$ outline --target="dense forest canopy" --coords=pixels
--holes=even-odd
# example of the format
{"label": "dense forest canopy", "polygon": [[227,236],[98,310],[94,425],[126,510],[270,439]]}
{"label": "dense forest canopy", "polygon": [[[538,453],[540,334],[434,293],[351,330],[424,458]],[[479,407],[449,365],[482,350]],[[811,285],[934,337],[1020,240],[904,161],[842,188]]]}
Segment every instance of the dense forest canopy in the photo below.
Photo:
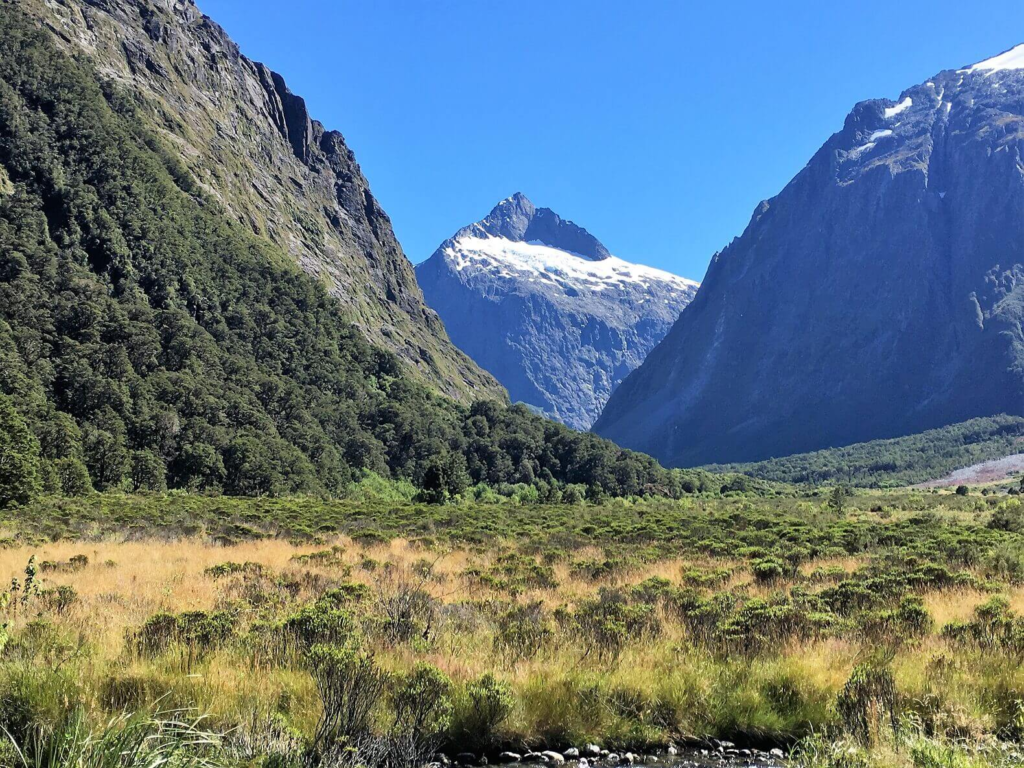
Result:
{"label": "dense forest canopy", "polygon": [[84,490],[180,488],[240,495],[337,494],[365,472],[411,480],[443,500],[472,483],[526,483],[555,492],[566,483],[584,485],[590,494],[677,494],[699,490],[707,474],[668,472],[651,459],[493,401],[460,407],[411,380],[395,357],[372,346],[348,323],[322,287],[269,244],[230,221],[216,202],[200,191],[170,151],[142,125],[128,96],[101,81],[86,63],[65,56],[14,7],[0,6],[0,393],[6,425],[21,437],[8,459],[34,476],[23,485],[75,494]]}

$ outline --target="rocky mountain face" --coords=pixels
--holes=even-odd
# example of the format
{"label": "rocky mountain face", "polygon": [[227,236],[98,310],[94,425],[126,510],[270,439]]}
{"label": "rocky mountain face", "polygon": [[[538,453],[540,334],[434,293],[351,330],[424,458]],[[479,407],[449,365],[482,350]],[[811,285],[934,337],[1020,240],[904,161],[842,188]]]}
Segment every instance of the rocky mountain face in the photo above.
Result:
{"label": "rocky mountain face", "polygon": [[958,70],[948,70],[892,99],[864,101],[778,196],[758,206],[746,231],[713,259],[702,287],[666,338],[616,391],[594,428],[600,434],[674,465],[754,460],[899,435],[996,413],[1024,414],[1024,50],[1024,45],[993,59]]}
{"label": "rocky mountain face", "polygon": [[411,267],[394,235],[389,218],[378,204],[343,136],[312,119],[302,98],[290,92],[282,76],[244,56],[221,28],[187,0],[13,0],[51,32],[65,50],[86,55],[98,72],[138,101],[145,120],[177,155],[196,182],[250,230],[284,248],[305,270],[321,279],[345,308],[347,317],[372,341],[396,353],[434,387],[462,400],[482,396],[505,397],[498,384],[451,344],[438,317],[425,304]]}
{"label": "rocky mountain face", "polygon": [[417,276],[430,306],[440,314],[454,343],[507,388],[511,397],[580,430],[589,428],[616,385],[639,364],[670,327],[695,292],[698,284],[659,270],[629,263],[613,256],[592,234],[545,208],[537,208],[519,192],[498,204],[485,219],[460,230],[417,268]]}

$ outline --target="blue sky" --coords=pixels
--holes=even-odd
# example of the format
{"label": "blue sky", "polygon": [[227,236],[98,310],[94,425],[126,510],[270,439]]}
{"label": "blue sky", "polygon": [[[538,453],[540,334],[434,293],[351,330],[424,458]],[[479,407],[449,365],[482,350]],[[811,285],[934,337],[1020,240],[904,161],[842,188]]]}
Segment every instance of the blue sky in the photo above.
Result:
{"label": "blue sky", "polygon": [[1017,0],[987,0],[983,6],[944,0],[724,2],[710,3],[664,0],[358,0],[198,0],[202,9],[225,27],[246,54],[283,73],[293,91],[305,97],[314,117],[345,134],[411,261],[420,262],[459,227],[483,217],[497,201],[517,190],[590,230],[617,255],[700,280],[713,253],[742,231],[758,201],[776,194],[841,123],[855,101],[890,97],[940,71],[986,58],[1024,41],[1024,4]]}

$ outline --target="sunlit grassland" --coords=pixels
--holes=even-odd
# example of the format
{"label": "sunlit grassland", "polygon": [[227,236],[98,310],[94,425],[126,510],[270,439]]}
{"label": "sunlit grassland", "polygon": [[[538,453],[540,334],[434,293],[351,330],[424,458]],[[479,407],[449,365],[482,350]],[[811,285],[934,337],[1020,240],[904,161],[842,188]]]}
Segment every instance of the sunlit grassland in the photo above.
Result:
{"label": "sunlit grassland", "polygon": [[[862,494],[837,505],[825,494],[800,498],[618,502],[569,510],[507,504],[436,508],[391,501],[323,506],[319,519],[314,501],[184,498],[189,515],[174,510],[176,498],[91,497],[92,520],[59,502],[40,502],[10,520],[0,538],[0,580],[19,580],[4,613],[9,639],[0,657],[0,719],[17,740],[78,710],[96,725],[123,711],[172,710],[205,715],[205,727],[222,734],[231,760],[258,765],[267,754],[298,762],[306,758],[324,711],[315,676],[287,622],[307,609],[321,622],[307,640],[321,643],[323,622],[345,622],[345,643],[356,643],[392,682],[426,663],[450,681],[451,710],[430,743],[449,751],[572,747],[592,741],[617,749],[647,749],[711,736],[758,747],[790,746],[817,733],[831,744],[851,741],[837,703],[855,672],[867,665],[891,675],[897,695],[890,703],[866,702],[871,712],[890,705],[905,729],[898,737],[881,728],[859,750],[882,764],[919,765],[907,733],[941,745],[1013,745],[1024,736],[1024,555],[1020,533],[990,526],[995,513],[1020,514],[1016,500],[932,494]],[[488,673],[510,692],[510,709],[487,738],[466,732],[474,707],[467,690]],[[172,634],[155,650],[142,648],[148,622],[162,615],[217,620],[217,636]],[[384,693],[372,710],[377,733],[393,729],[392,701]],[[24,589],[29,558],[35,558],[37,594]],[[1006,599],[995,620],[978,623],[995,597]],[[1017,552],[1019,571],[1006,571],[1005,552]],[[956,637],[943,629],[958,622],[968,628]],[[1005,553],[997,570],[992,552]]]}

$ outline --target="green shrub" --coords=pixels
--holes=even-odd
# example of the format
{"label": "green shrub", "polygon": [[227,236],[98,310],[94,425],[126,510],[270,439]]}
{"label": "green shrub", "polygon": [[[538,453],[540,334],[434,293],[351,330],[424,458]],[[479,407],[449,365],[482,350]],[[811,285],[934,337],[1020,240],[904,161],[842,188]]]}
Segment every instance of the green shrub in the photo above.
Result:
{"label": "green shrub", "polygon": [[756,582],[760,584],[770,585],[782,580],[790,570],[783,562],[776,558],[772,557],[766,557],[755,560],[751,563],[751,572]]}
{"label": "green shrub", "polygon": [[131,638],[136,651],[143,656],[153,656],[164,652],[177,643],[187,651],[187,661],[189,665],[210,651],[217,649],[234,636],[236,628],[236,618],[226,611],[190,611],[176,615],[168,613],[153,614]]}
{"label": "green shrub", "polygon": [[631,604],[623,591],[602,588],[597,598],[580,602],[573,614],[562,612],[558,615],[564,626],[581,640],[586,653],[596,652],[599,658],[609,659],[616,658],[626,644],[658,635],[662,629],[654,606],[647,604]]}
{"label": "green shrub", "polygon": [[657,605],[669,598],[674,592],[674,587],[670,581],[662,577],[650,577],[644,581],[631,587],[629,591],[630,598],[637,602],[649,605]]}
{"label": "green shrub", "polygon": [[1019,583],[1024,582],[1024,541],[1002,541],[992,549],[986,559],[986,571],[994,578],[1013,583]]}
{"label": "green shrub", "polygon": [[351,611],[341,607],[330,597],[303,607],[282,622],[279,632],[287,647],[292,646],[303,652],[318,644],[345,644],[353,639],[357,630],[357,623]]}
{"label": "green shrub", "polygon": [[522,660],[528,660],[535,657],[553,634],[545,616],[542,602],[538,601],[525,605],[517,605],[502,614],[497,621],[496,631],[493,642],[495,650],[499,652],[507,665],[512,665]]}
{"label": "green shrub", "polygon": [[931,630],[933,622],[920,597],[914,595],[902,598],[898,607],[894,609],[881,610],[867,613],[860,618],[862,634],[873,641],[894,646],[923,637]]}
{"label": "green shrub", "polygon": [[70,608],[79,602],[78,592],[71,586],[67,585],[60,585],[55,588],[42,590],[40,595],[47,609],[59,615],[63,615],[68,612]]}
{"label": "green shrub", "polygon": [[465,748],[483,752],[493,747],[497,741],[499,730],[512,714],[515,704],[515,699],[509,684],[496,678],[489,672],[464,685],[458,697],[453,715],[451,730],[452,740]]}
{"label": "green shrub", "polygon": [[1002,596],[996,596],[975,608],[973,620],[968,622],[953,622],[943,627],[942,636],[956,645],[971,645],[986,651],[1000,651],[1024,657],[1024,618],[1016,616],[1011,609],[1008,599]]}
{"label": "green shrub", "polygon": [[204,574],[214,579],[218,579],[237,574],[244,573],[260,574],[264,571],[262,564],[252,562],[240,563],[228,561],[210,566],[204,569]]}
{"label": "green shrub", "polygon": [[341,568],[347,568],[342,559],[345,549],[339,546],[335,546],[330,549],[292,556],[289,561],[303,565],[314,565],[322,567]]}
{"label": "green shrub", "polygon": [[389,578],[380,590],[374,605],[374,630],[389,645],[408,643],[414,640],[426,643],[433,641],[438,624],[439,602],[421,586],[421,582],[410,579],[407,574],[400,574]]}
{"label": "green shrub", "polygon": [[1024,508],[1018,499],[1012,499],[1001,503],[992,513],[988,525],[989,529],[1017,533],[1024,533]]}
{"label": "green shrub", "polygon": [[450,727],[453,708],[453,685],[450,679],[438,669],[428,664],[419,663],[410,671],[398,677],[393,683],[390,697],[394,716],[392,732],[406,740],[413,755],[421,758],[431,758],[442,734]]}
{"label": "green shrub", "polygon": [[897,691],[894,679],[889,669],[875,663],[866,663],[857,666],[837,697],[836,710],[845,731],[862,744],[876,743],[886,725],[893,734],[897,733],[899,716]]}
{"label": "green shrub", "polygon": [[326,755],[338,749],[353,745],[359,738],[369,733],[374,711],[385,689],[386,676],[376,665],[372,656],[353,646],[315,644],[306,653],[306,662],[322,704],[322,712],[315,733],[313,745],[315,754]]}
{"label": "green shrub", "polygon": [[731,577],[731,571],[726,568],[705,569],[693,568],[688,568],[683,571],[682,576],[682,582],[688,586],[705,589],[714,589],[725,585]]}

